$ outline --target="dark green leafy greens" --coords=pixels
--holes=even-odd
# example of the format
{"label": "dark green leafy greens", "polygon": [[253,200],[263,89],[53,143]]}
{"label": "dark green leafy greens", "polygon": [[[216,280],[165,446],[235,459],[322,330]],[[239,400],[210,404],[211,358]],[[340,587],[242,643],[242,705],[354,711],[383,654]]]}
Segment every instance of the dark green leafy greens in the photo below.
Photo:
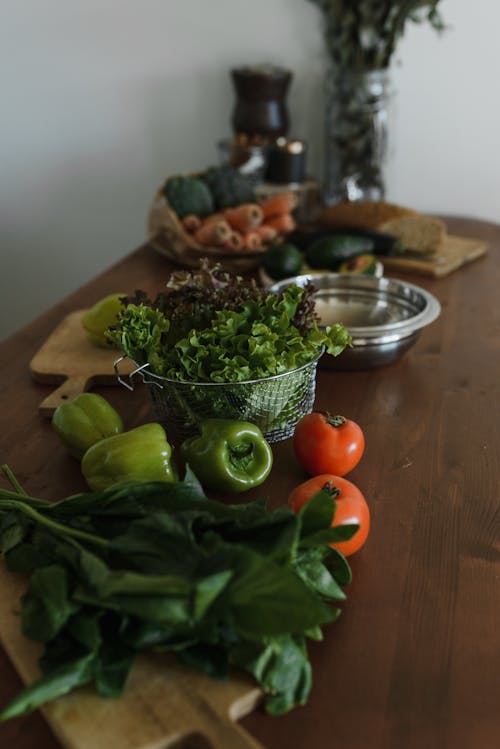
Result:
{"label": "dark green leafy greens", "polygon": [[243,505],[227,505],[207,499],[189,467],[183,483],[134,483],[117,485],[102,492],[84,493],[53,503],[27,496],[17,485],[15,492],[0,488],[0,549],[9,570],[31,572],[28,588],[22,599],[21,624],[24,635],[45,645],[40,662],[41,678],[12,701],[0,714],[1,721],[25,713],[83,684],[93,683],[100,696],[119,696],[137,652],[151,648],[173,652],[184,662],[218,678],[226,678],[233,666],[239,667],[252,674],[265,692],[267,710],[276,715],[306,702],[312,684],[305,638],[322,639],[321,627],[335,620],[340,610],[329,604],[346,599],[341,588],[351,581],[350,569],[344,557],[327,544],[350,537],[358,526],[331,527],[334,510],[331,497],[322,491],[296,515],[285,505],[269,512],[263,500]]}
{"label": "dark green leafy greens", "polygon": [[319,328],[313,300],[314,288],[310,283],[304,288],[293,285],[276,295],[259,288],[253,280],[249,282],[204,264],[197,273],[181,271],[172,275],[166,292],[159,294],[153,302],[140,290],[129,300],[116,326],[108,331],[108,338],[139,365],[149,364],[155,374],[174,380],[193,382],[237,382],[262,378],[287,372],[316,359],[323,348],[336,357],[350,342],[350,337],[343,325],[338,323],[323,330]]}

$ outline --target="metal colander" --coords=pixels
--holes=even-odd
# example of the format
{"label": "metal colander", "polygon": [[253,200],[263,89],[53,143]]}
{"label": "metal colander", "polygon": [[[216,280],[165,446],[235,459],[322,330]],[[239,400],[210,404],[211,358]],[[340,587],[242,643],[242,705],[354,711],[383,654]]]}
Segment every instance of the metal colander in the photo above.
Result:
{"label": "metal colander", "polygon": [[136,367],[128,376],[128,383],[119,373],[119,364],[128,357],[122,356],[115,363],[115,371],[120,382],[130,390],[134,390],[134,377],[139,374],[149,390],[156,418],[169,429],[174,429],[181,439],[199,432],[198,424],[206,418],[223,418],[247,421],[258,425],[268,442],[278,442],[292,436],[295,426],[302,416],[311,412],[314,403],[317,362],[323,352],[319,352],[316,359],[291,371],[261,379],[232,383],[192,382],[176,381],[157,375],[150,370],[148,364]]}

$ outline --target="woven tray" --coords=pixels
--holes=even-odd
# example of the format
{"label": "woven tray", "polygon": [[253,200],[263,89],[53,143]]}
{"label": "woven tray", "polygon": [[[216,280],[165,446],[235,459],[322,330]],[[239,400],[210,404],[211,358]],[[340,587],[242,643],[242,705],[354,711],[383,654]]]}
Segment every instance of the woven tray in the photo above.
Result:
{"label": "woven tray", "polygon": [[249,272],[259,267],[267,248],[249,251],[242,251],[226,250],[219,247],[202,246],[196,242],[192,236],[186,232],[179,218],[169,205],[165,197],[158,191],[151,206],[148,218],[148,225],[149,243],[158,252],[179,265],[192,268],[199,268],[201,259],[207,258],[213,263],[219,263],[224,270],[239,273]]}

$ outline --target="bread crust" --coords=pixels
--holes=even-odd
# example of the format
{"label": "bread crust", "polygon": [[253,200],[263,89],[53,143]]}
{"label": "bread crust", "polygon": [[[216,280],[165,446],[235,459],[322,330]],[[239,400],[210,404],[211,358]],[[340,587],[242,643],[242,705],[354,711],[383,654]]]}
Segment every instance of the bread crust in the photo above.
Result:
{"label": "bread crust", "polygon": [[381,224],[377,228],[382,232],[389,234],[398,238],[403,246],[407,249],[423,253],[433,253],[437,252],[444,242],[447,232],[446,225],[441,219],[420,214],[420,215],[403,217],[403,218],[392,219]]}
{"label": "bread crust", "polygon": [[389,220],[419,215],[418,212],[406,207],[383,201],[351,201],[337,204],[324,208],[318,221],[327,228],[357,227],[376,230],[380,225]]}

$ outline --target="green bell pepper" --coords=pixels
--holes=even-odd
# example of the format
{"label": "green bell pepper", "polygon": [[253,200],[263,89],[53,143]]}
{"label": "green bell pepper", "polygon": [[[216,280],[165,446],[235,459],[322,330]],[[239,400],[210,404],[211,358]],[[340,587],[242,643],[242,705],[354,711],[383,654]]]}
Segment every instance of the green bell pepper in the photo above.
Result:
{"label": "green bell pepper", "polygon": [[111,348],[113,345],[105,335],[105,331],[111,326],[117,325],[118,317],[124,308],[120,300],[126,297],[126,294],[115,293],[107,296],[99,301],[86,311],[82,317],[81,322],[88,338],[94,345]]}
{"label": "green bell pepper", "polygon": [[123,432],[124,427],[121,417],[106,399],[95,393],[84,393],[77,396],[72,400],[57,407],[52,418],[52,425],[62,441],[66,446],[72,456],[80,460],[90,446],[103,439]]}
{"label": "green bell pepper", "polygon": [[148,423],[131,430],[104,439],[89,448],[83,457],[81,467],[84,478],[92,491],[99,491],[117,483],[129,481],[162,481],[169,482],[177,480],[177,474],[171,461],[172,449],[167,440],[165,431],[159,423]]}
{"label": "green bell pepper", "polygon": [[204,488],[240,493],[260,485],[269,475],[273,461],[272,451],[259,428],[253,423],[223,419],[207,419],[200,424],[201,434],[185,440],[181,447],[183,456]]}

